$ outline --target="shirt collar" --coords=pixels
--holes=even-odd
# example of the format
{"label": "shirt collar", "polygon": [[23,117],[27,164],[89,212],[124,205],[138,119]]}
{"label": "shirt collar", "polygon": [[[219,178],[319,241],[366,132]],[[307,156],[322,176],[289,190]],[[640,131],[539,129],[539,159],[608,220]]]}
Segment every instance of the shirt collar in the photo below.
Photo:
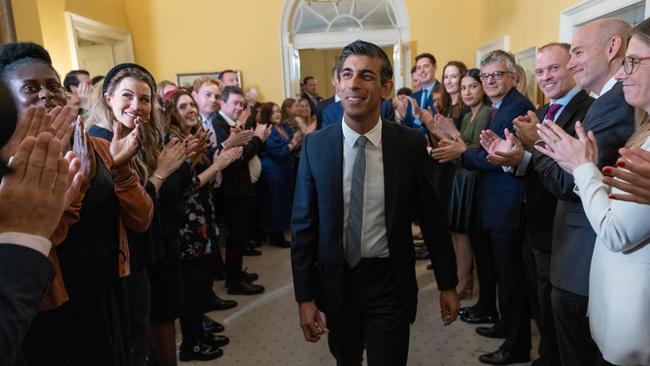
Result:
{"label": "shirt collar", "polygon": [[[374,146],[379,147],[381,142],[382,128],[382,121],[380,116],[377,124],[369,131],[364,135]],[[342,122],[342,129],[344,138],[344,142],[350,147],[354,147],[355,144],[360,134],[359,134],[348,126],[345,122],[345,117],[343,117]]]}
{"label": "shirt collar", "polygon": [[233,127],[237,125],[238,124],[234,121],[228,116],[221,111],[219,111],[219,113],[230,126],[231,127]]}
{"label": "shirt collar", "polygon": [[421,89],[427,89],[429,93],[430,94],[435,85],[437,81],[437,80],[434,79],[434,80],[427,84],[424,85],[423,84]]}
{"label": "shirt collar", "polygon": [[336,93],[334,96],[334,102],[339,102],[341,99]]}
{"label": "shirt collar", "polygon": [[616,81],[615,76],[608,80],[608,81],[603,87],[599,94],[598,93],[596,98],[597,98],[608,92],[615,85],[617,81]]}
{"label": "shirt collar", "polygon": [[562,106],[566,106],[573,98],[575,95],[579,93],[582,89],[580,86],[576,85],[570,90],[561,97],[557,99],[551,99],[551,103],[554,104],[561,104]]}

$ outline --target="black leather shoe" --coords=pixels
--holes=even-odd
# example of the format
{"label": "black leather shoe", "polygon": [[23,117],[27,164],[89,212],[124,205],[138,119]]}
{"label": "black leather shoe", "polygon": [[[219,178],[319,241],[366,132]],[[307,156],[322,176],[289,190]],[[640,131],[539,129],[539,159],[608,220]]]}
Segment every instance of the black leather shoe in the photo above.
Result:
{"label": "black leather shoe", "polygon": [[475,305],[473,306],[465,307],[461,307],[459,310],[458,314],[461,315],[463,315],[465,313],[475,311]]}
{"label": "black leather shoe", "polygon": [[243,255],[248,256],[260,256],[262,253],[263,252],[259,250],[251,247],[248,245],[246,245],[243,250]]}
{"label": "black leather shoe", "polygon": [[250,283],[245,281],[242,281],[236,284],[228,284],[228,288],[227,292],[230,294],[249,295],[261,294],[265,290],[263,286],[255,284]]}
{"label": "black leather shoe", "polygon": [[202,326],[204,333],[220,333],[224,331],[225,327],[221,324],[213,320],[207,316],[203,314],[202,321]]}
{"label": "black leather shoe", "polygon": [[202,343],[213,347],[214,348],[219,348],[229,344],[229,339],[227,336],[221,335],[216,335],[209,333],[205,334],[200,339],[200,343]]}
{"label": "black leather shoe", "polygon": [[506,334],[505,331],[506,330],[501,327],[494,325],[495,326],[487,327],[477,327],[476,329],[476,333],[483,336],[490,338],[506,338]]}
{"label": "black leather shoe", "polygon": [[184,349],[181,347],[179,354],[180,361],[193,361],[191,360],[206,361],[213,360],[223,356],[223,350],[219,348],[215,348],[211,346],[199,343],[190,349]]}
{"label": "black leather shoe", "polygon": [[501,348],[494,352],[482,355],[479,357],[479,361],[483,363],[494,365],[510,365],[508,364],[527,362],[530,360],[530,356],[527,354],[514,354],[507,350]]}
{"label": "black leather shoe", "polygon": [[459,316],[461,320],[471,324],[494,323],[499,319],[495,314],[488,314],[480,312],[467,311]]}
{"label": "black leather shoe", "polygon": [[263,240],[250,240],[248,246],[252,248],[258,248],[262,247],[262,246],[264,242]]}
{"label": "black leather shoe", "polygon": [[259,275],[257,273],[249,272],[248,273],[246,269],[243,271],[242,272],[242,279],[245,281],[250,283],[255,281],[259,279]]}
{"label": "black leather shoe", "polygon": [[215,296],[209,299],[206,307],[207,311],[214,311],[227,310],[233,308],[237,306],[237,302],[233,300],[230,300],[222,299],[215,295]]}

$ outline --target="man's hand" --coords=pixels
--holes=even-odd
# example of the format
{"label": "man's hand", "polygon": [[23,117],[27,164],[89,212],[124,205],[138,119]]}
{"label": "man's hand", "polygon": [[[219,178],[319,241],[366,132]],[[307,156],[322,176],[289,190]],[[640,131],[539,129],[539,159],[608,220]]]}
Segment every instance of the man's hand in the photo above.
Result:
{"label": "man's hand", "polygon": [[90,100],[94,86],[91,83],[83,82],[78,85],[77,89],[76,94],[80,101],[81,108],[88,109],[90,102]]}
{"label": "man's hand", "polygon": [[608,196],[612,199],[639,203],[642,204],[650,204],[650,152],[638,147],[631,148],[622,148],[618,150],[621,156],[617,161],[617,167],[604,167],[603,171],[607,176],[603,177],[603,183],[619,189],[630,194],[613,193]]}
{"label": "man's hand", "polygon": [[539,121],[536,115],[533,111],[528,111],[526,116],[520,116],[514,119],[513,124],[516,135],[520,142],[528,148],[532,147],[536,141],[541,140],[537,132],[537,128],[536,126],[539,122]]}
{"label": "man's hand", "polygon": [[515,167],[519,165],[523,159],[524,155],[524,150],[521,143],[508,129],[504,129],[504,133],[507,139],[502,139],[495,134],[496,139],[492,143],[488,151],[487,161],[494,165]]}
{"label": "man's hand", "polygon": [[444,325],[447,326],[454,322],[457,319],[458,311],[460,307],[460,303],[455,289],[441,291],[440,296],[441,319],[442,319]]}
{"label": "man's hand", "polygon": [[398,95],[394,97],[393,102],[393,106],[396,111],[402,116],[405,116],[406,114],[408,102],[408,97],[404,95]]}
{"label": "man's hand", "polygon": [[242,146],[222,151],[216,150],[213,156],[213,163],[217,170],[217,171],[221,171],[237,160],[241,157],[243,150]]}
{"label": "man's hand", "polygon": [[243,146],[247,144],[251,140],[255,134],[253,130],[241,130],[234,128],[230,131],[229,137],[223,142],[224,149],[229,149],[234,147]]}
{"label": "man's hand", "polygon": [[251,114],[251,107],[247,104],[246,104],[238,119],[238,124],[241,126],[245,126],[247,121]]}
{"label": "man's hand", "polygon": [[[300,325],[303,331],[306,341],[315,343],[320,340],[321,335],[329,331],[322,319],[319,311],[314,301],[310,301],[306,302],[302,302],[298,304],[299,308]],[[456,310],[457,313],[458,308]]]}
{"label": "man's hand", "polygon": [[536,145],[535,148],[539,151],[550,157],[557,162],[559,166],[569,174],[573,174],[573,170],[582,164],[591,162],[598,165],[598,149],[595,137],[592,131],[586,133],[582,125],[578,120],[575,124],[575,130],[578,137],[577,139],[567,133],[560,127],[551,121],[547,120],[542,124],[538,125],[538,132],[541,138],[544,142],[545,146]]}
{"label": "man's hand", "polygon": [[254,132],[254,134],[263,141],[265,141],[268,139],[271,132],[272,125],[270,124],[259,124],[255,127]]}
{"label": "man's hand", "polygon": [[80,162],[70,152],[67,156],[68,160],[61,156],[61,142],[50,134],[45,132],[35,137],[30,136],[24,139],[18,148],[9,165],[13,169],[13,173],[3,177],[0,186],[0,232],[19,232],[49,238],[56,228],[64,210],[72,199],[77,193],[84,179],[83,174],[78,173]]}

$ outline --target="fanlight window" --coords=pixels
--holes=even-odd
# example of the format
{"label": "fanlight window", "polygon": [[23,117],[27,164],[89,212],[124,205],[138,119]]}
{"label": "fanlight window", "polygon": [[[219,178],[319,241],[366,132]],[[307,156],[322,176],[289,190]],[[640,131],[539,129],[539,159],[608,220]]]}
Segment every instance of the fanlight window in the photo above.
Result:
{"label": "fanlight window", "polygon": [[293,19],[293,34],[331,32],[349,32],[380,29],[397,29],[394,11],[388,0],[301,0],[296,8]]}

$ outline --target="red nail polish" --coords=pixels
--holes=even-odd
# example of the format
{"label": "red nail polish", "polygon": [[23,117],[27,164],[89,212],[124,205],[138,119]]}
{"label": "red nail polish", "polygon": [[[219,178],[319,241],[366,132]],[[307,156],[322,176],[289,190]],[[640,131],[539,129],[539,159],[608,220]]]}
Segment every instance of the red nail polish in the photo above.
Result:
{"label": "red nail polish", "polygon": [[614,199],[614,195],[612,194],[608,194],[608,198],[610,199]]}
{"label": "red nail polish", "polygon": [[626,163],[625,165],[625,161],[621,160],[617,162],[617,166],[621,167],[625,167]]}
{"label": "red nail polish", "polygon": [[606,167],[604,168],[603,169],[603,173],[609,175],[611,174],[611,169],[610,167]]}

